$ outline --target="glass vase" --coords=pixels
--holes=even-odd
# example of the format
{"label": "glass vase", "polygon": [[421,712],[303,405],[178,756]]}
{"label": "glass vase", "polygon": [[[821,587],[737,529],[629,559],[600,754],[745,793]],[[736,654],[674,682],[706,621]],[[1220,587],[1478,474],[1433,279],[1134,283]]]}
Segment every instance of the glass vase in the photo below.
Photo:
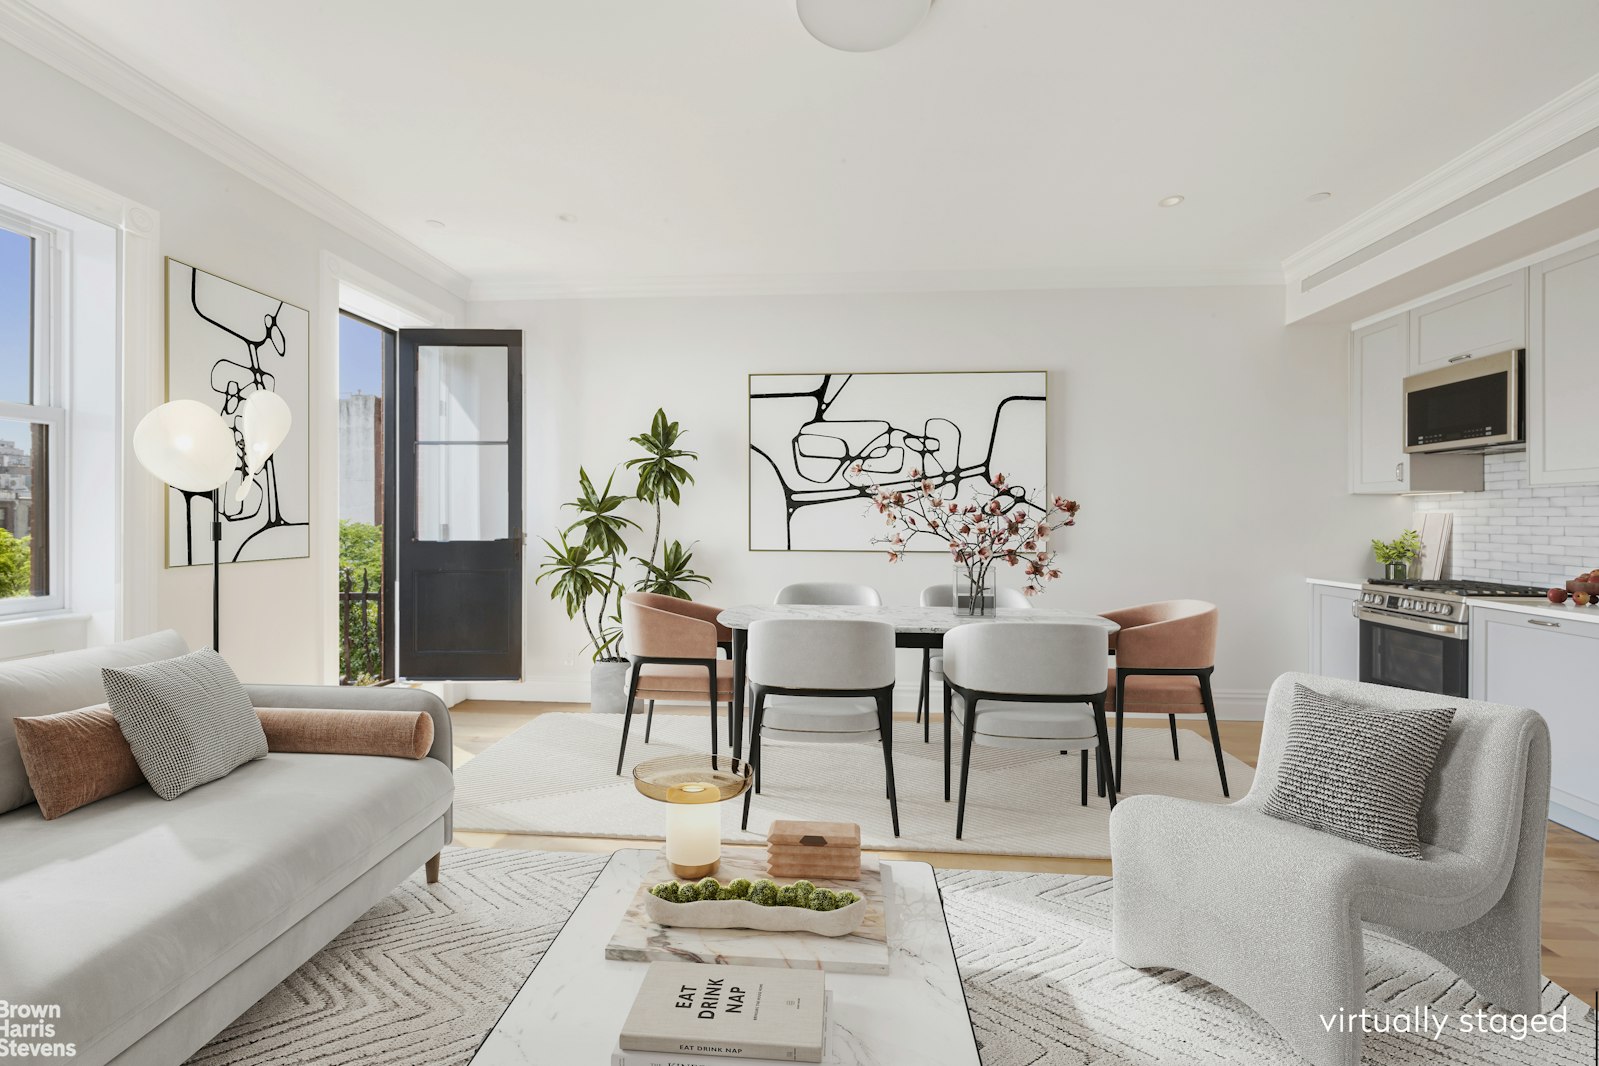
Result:
{"label": "glass vase", "polygon": [[997,579],[992,567],[973,568],[957,562],[953,569],[953,610],[958,615],[976,617],[992,616],[996,613]]}
{"label": "glass vase", "polygon": [[1409,578],[1409,566],[1408,562],[1392,562],[1385,564],[1385,576],[1387,580],[1402,581]]}

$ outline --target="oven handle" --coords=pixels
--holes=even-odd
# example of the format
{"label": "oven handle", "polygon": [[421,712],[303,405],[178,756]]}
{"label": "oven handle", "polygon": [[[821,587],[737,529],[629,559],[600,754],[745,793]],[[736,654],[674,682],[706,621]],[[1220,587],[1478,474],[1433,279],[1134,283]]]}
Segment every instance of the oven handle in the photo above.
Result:
{"label": "oven handle", "polygon": [[1467,626],[1451,622],[1430,622],[1354,604],[1353,615],[1359,620],[1406,630],[1458,640],[1465,640],[1467,636]]}

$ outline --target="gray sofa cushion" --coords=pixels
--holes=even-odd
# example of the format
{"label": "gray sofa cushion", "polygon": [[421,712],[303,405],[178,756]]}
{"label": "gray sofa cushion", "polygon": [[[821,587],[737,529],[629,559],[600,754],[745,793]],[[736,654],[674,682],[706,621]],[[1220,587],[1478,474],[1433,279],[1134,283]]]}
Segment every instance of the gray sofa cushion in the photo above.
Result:
{"label": "gray sofa cushion", "polygon": [[170,630],[119,643],[73,652],[0,663],[0,813],[33,803],[33,796],[18,749],[11,721],[12,717],[46,715],[104,703],[101,668],[134,666],[185,654],[188,650],[181,636]]}
{"label": "gray sofa cushion", "polygon": [[273,753],[172,802],[163,802],[144,785],[47,823],[29,808],[0,816],[0,957],[0,999],[70,1005],[60,1039],[79,1043],[79,1063],[106,1062],[226,975],[350,882],[444,815],[452,801],[452,775],[439,761]]}
{"label": "gray sofa cushion", "polygon": [[1295,685],[1292,714],[1274,788],[1267,794],[1261,811],[1268,816],[1292,822],[1394,855],[1421,860],[1418,822],[1428,781],[1453,719],[1454,708],[1395,709],[1352,702]]}
{"label": "gray sofa cushion", "polygon": [[196,787],[221,778],[243,764],[267,755],[268,745],[264,730],[248,695],[223,658],[213,650],[205,649],[181,656],[125,669],[105,668],[103,674],[107,701],[147,781],[160,798],[171,800]]}

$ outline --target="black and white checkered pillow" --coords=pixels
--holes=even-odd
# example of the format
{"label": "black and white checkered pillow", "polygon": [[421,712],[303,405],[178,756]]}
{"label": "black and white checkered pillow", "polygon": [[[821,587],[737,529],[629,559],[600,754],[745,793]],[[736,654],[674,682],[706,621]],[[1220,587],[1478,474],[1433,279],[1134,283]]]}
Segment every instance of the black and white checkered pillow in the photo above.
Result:
{"label": "black and white checkered pillow", "polygon": [[1286,745],[1278,767],[1278,777],[1262,812],[1389,853],[1421,859],[1418,822],[1427,782],[1454,717],[1454,709],[1392,710],[1343,701],[1296,684]]}
{"label": "black and white checkered pillow", "polygon": [[190,789],[223,777],[245,763],[267,755],[266,736],[248,694],[224,660],[214,651],[202,650],[174,658],[125,669],[104,668],[102,674],[107,701],[146,779],[162,799],[173,800]]}

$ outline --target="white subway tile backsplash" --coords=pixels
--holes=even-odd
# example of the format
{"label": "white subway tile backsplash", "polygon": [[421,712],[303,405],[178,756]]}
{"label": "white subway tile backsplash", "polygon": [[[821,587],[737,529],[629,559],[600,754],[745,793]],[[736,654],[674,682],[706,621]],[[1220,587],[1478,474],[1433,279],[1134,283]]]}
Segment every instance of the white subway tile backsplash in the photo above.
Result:
{"label": "white subway tile backsplash", "polygon": [[1453,512],[1452,540],[1446,567],[1446,577],[1499,581],[1549,587],[1599,565],[1599,486],[1587,485],[1558,487],[1530,486],[1525,452],[1485,456],[1485,488],[1484,492],[1418,497],[1417,511],[1443,510]]}

